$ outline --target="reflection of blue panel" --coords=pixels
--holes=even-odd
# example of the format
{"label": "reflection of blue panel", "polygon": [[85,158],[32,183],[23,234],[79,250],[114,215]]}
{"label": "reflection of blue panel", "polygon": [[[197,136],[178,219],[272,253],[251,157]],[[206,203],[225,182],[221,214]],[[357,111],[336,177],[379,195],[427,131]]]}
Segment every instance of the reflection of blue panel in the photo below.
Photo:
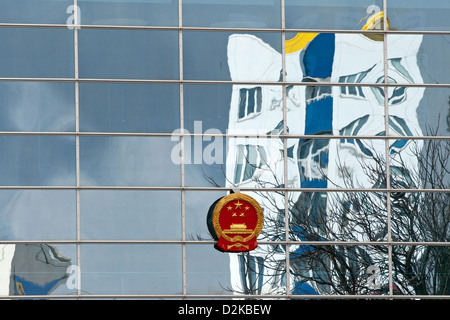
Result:
{"label": "reflection of blue panel", "polygon": [[293,292],[294,295],[318,295],[318,293],[309,285],[305,283],[295,283],[295,286]]}
{"label": "reflection of blue panel", "polygon": [[327,186],[327,180],[323,179],[325,180],[303,180],[301,183],[301,187],[304,188],[326,188]]}
{"label": "reflection of blue panel", "polygon": [[322,131],[332,131],[332,123],[333,101],[333,97],[327,97],[316,101],[308,105],[306,111],[305,130],[305,134],[315,134]]}
{"label": "reflection of blue panel", "polygon": [[[40,285],[28,280],[18,276],[15,276],[15,294],[18,295],[48,295],[63,278],[60,279],[56,279],[45,284],[44,285]],[[23,292],[18,292],[21,291],[18,287],[20,283],[23,290]]]}
{"label": "reflection of blue panel", "polygon": [[317,35],[314,39],[308,46],[306,50],[304,55],[303,62],[305,69],[305,75],[309,77],[322,78],[326,78],[331,76],[334,57],[335,45],[335,35],[331,33],[329,34],[321,34]]}

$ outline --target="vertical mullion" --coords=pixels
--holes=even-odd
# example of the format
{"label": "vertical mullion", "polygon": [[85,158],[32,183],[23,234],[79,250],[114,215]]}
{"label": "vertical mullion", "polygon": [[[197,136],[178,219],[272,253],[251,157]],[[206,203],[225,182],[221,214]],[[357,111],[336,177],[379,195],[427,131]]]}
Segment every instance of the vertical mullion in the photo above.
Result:
{"label": "vertical mullion", "polygon": [[182,291],[183,297],[186,297],[187,292],[186,287],[187,280],[186,279],[186,222],[185,197],[185,169],[184,162],[185,164],[184,133],[184,106],[183,65],[183,38],[182,25],[183,27],[182,18],[182,0],[178,0],[178,22],[179,28],[178,35],[179,47],[178,45],[179,55],[179,78],[180,82],[179,87],[180,111],[180,127],[182,135],[180,135],[181,161],[180,160],[181,180],[181,207],[182,241]]}
{"label": "vertical mullion", "polygon": [[81,228],[80,207],[81,203],[80,190],[80,140],[79,107],[79,74],[78,51],[78,22],[81,17],[77,16],[80,14],[78,7],[77,0],[74,0],[73,4],[74,6],[74,23],[75,25],[73,29],[74,35],[74,71],[75,107],[75,127],[76,133],[75,137],[76,151],[76,235],[77,269],[77,296],[81,296],[81,257],[80,248],[81,233],[80,226]]}
{"label": "vertical mullion", "polygon": [[[288,199],[289,193],[287,189],[288,185],[288,177],[287,154],[287,140],[285,137],[283,140],[283,166],[284,170],[283,175],[285,189],[284,194],[284,213],[285,211],[284,219],[285,231],[286,247],[285,251],[286,271],[286,290],[285,294],[289,297],[291,292],[290,283],[290,265],[289,252],[290,248],[289,241],[290,238],[289,233],[289,206]],[[287,109],[286,102],[287,104],[286,93],[286,56],[285,43],[286,39],[285,22],[285,4],[284,0],[280,0],[281,12],[281,27],[282,31],[281,35],[282,51],[282,79],[283,83],[282,88],[282,99],[283,121],[283,134],[285,135],[287,132]]]}
{"label": "vertical mullion", "polygon": [[387,188],[386,196],[387,228],[388,232],[387,236],[388,246],[388,267],[389,289],[389,295],[393,296],[392,269],[392,247],[391,243],[392,239],[391,230],[391,208],[390,175],[389,136],[390,136],[389,129],[389,87],[385,85],[388,84],[388,44],[387,40],[388,34],[388,28],[387,21],[388,17],[387,10],[387,1],[383,0],[383,52],[384,74],[384,102],[385,124],[385,139],[386,183],[386,190]]}

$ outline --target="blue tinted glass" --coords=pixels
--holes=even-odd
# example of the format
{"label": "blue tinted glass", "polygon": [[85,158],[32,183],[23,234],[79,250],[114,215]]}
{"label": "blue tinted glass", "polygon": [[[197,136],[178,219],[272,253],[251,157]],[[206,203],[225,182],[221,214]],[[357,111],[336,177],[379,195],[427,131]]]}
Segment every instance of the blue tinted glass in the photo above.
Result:
{"label": "blue tinted glass", "polygon": [[172,157],[176,152],[177,144],[168,138],[159,137],[155,138],[151,137],[80,137],[80,146],[81,160],[80,158],[81,182],[84,185],[102,185],[147,186],[180,186],[180,172],[178,159]]}
{"label": "blue tinted glass", "polygon": [[74,191],[58,190],[2,190],[0,193],[0,206],[5,209],[0,213],[0,240],[53,240],[57,239],[74,240],[76,237],[76,196]]}
{"label": "blue tinted glass", "polygon": [[70,273],[74,266],[73,264],[76,259],[76,247],[72,245],[58,245],[42,243],[18,243],[16,244],[0,244],[0,250],[2,253],[2,258],[0,262],[2,281],[2,285],[1,289],[2,295],[11,295],[15,296],[34,295],[65,294],[75,294],[77,287],[72,281],[76,275]]}
{"label": "blue tinted glass", "polygon": [[208,27],[232,27],[241,28],[245,27],[250,28],[281,28],[281,18],[280,1],[272,0],[221,1],[213,0],[185,0],[183,3],[183,26]]}
{"label": "blue tinted glass", "polygon": [[75,181],[75,138],[63,136],[0,136],[0,147],[3,151],[0,161],[0,167],[1,185],[74,185]]}
{"label": "blue tinted glass", "polygon": [[[214,80],[273,81],[279,80],[282,66],[281,61],[281,35],[278,33],[264,33],[246,34],[223,32],[184,31],[183,34],[183,57],[184,75],[185,79],[194,80]],[[230,65],[231,59],[244,58],[236,63]]]}
{"label": "blue tinted glass", "polygon": [[[415,130],[418,135],[431,136],[450,136],[450,91],[446,88],[406,88],[407,97],[415,98],[422,97],[416,113],[409,113],[407,118],[416,118],[416,121],[420,129]],[[394,108],[390,108],[390,113],[395,114]]]}
{"label": "blue tinted glass", "polygon": [[179,74],[178,61],[178,33],[173,31],[129,30],[106,30],[80,29],[79,34],[79,67],[80,77],[97,78],[126,78],[149,79],[177,79]]}
{"label": "blue tinted glass", "polygon": [[81,24],[106,25],[116,25],[123,26],[127,25],[144,26],[152,25],[153,26],[178,26],[178,1],[170,0],[82,0],[78,0],[78,5],[81,10]]}
{"label": "blue tinted glass", "polygon": [[133,191],[82,191],[81,196],[81,227],[83,238],[88,239],[145,240],[181,240],[181,197],[180,192],[174,191]]}
{"label": "blue tinted glass", "polygon": [[39,82],[0,82],[0,99],[2,107],[0,110],[0,130],[9,131],[75,131],[75,108],[74,85],[71,83]]}
{"label": "blue tinted glass", "polygon": [[83,245],[81,251],[81,260],[83,263],[81,278],[83,279],[81,288],[83,293],[88,294],[179,294],[182,289],[182,263],[181,246],[177,245]]}
{"label": "blue tinted glass", "polygon": [[383,11],[383,0],[363,0],[359,1],[347,0],[305,0],[307,1],[285,0],[286,12],[286,28],[292,28],[303,29],[307,28],[314,29],[346,29],[355,30],[362,29],[365,24],[370,13],[375,12]]}
{"label": "blue tinted glass", "polygon": [[450,83],[450,64],[448,60],[448,53],[450,49],[450,35],[387,35],[388,45],[388,58],[397,60],[389,60],[388,75],[398,83]]}
{"label": "blue tinted glass", "polygon": [[73,6],[73,0],[2,0],[0,3],[0,21],[6,23],[26,23],[55,24],[61,24],[65,23],[72,13],[66,13],[72,9],[70,6]]}
{"label": "blue tinted glass", "polygon": [[148,84],[106,83],[82,83],[80,86],[80,130],[85,131],[122,132],[171,132],[180,127],[179,94],[179,86],[170,84]]}
{"label": "blue tinted glass", "polygon": [[74,66],[73,31],[67,28],[57,29],[35,28],[0,28],[0,37],[2,44],[2,49],[0,52],[0,76],[5,77],[72,77],[74,74]]}
{"label": "blue tinted glass", "polygon": [[[184,104],[184,128],[191,133],[195,131],[202,131],[197,133],[202,133],[209,129],[216,129],[224,133],[228,127],[228,122],[230,107],[230,103],[232,91],[232,86],[228,85],[195,85],[185,84],[183,94]],[[202,122],[200,127],[198,121]],[[197,127],[195,126],[197,121]]]}
{"label": "blue tinted glass", "polygon": [[193,239],[212,240],[213,238],[208,229],[207,222],[206,224],[207,215],[211,206],[215,201],[228,194],[228,192],[220,191],[186,191],[186,199],[185,203],[186,207],[186,239]]}
{"label": "blue tinted glass", "polygon": [[187,294],[204,294],[207,292],[214,292],[214,294],[224,294],[222,295],[232,294],[229,289],[231,287],[230,282],[230,266],[229,259],[230,255],[225,255],[215,249],[213,245],[192,245],[186,247],[186,276]]}
{"label": "blue tinted glass", "polygon": [[388,3],[388,13],[392,26],[393,27],[399,30],[427,30],[425,31],[436,30],[449,30],[450,24],[448,17],[450,13],[450,4],[448,1],[434,0],[427,1],[415,0],[390,0]]}
{"label": "blue tinted glass", "polygon": [[227,158],[227,139],[221,137],[221,133],[213,129],[211,129],[204,132],[208,135],[204,137],[192,137],[186,136],[184,139],[184,148],[185,178],[187,186],[203,186],[207,187],[218,186],[225,186],[226,182],[225,177],[225,169]]}

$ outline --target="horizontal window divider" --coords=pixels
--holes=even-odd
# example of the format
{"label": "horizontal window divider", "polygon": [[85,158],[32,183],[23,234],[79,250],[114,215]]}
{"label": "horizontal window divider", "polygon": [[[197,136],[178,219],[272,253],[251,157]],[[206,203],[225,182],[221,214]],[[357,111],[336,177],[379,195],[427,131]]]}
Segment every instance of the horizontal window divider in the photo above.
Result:
{"label": "horizontal window divider", "polygon": [[214,192],[221,191],[228,192],[234,190],[249,192],[277,192],[281,193],[288,192],[325,192],[329,193],[336,192],[343,192],[394,193],[402,192],[409,193],[450,193],[450,189],[439,189],[417,188],[413,189],[397,188],[394,189],[380,188],[311,188],[259,187],[253,187],[237,186],[232,188],[230,187],[205,187],[187,186],[183,187],[137,186],[0,186],[0,191],[3,190],[70,190],[91,191],[95,190],[106,191],[186,191],[209,191]]}
{"label": "horizontal window divider", "polygon": [[[65,132],[41,131],[0,131],[0,136],[93,136],[116,137],[169,137],[173,138],[178,137],[192,138],[199,137],[230,138],[230,139],[239,138],[281,139],[321,139],[337,140],[344,139],[367,140],[390,140],[394,139],[407,140],[450,140],[450,136],[404,136],[390,135],[382,136],[378,135],[374,136],[362,135],[358,136],[352,135],[311,135],[289,134],[271,135],[263,133],[259,134],[253,134],[249,128],[249,134],[243,133],[191,133],[186,129],[177,129],[170,133],[134,132]],[[177,130],[185,130],[182,132],[174,132]]]}
{"label": "horizontal window divider", "polygon": [[[74,299],[111,299],[115,300],[120,299],[175,299],[180,300],[191,299],[212,299],[217,298],[234,301],[234,299],[261,299],[294,300],[324,300],[328,299],[335,300],[343,300],[350,299],[354,300],[361,299],[386,300],[446,300],[450,299],[450,295],[401,295],[389,294],[369,295],[365,294],[357,295],[305,295],[283,294],[278,295],[268,294],[267,295],[255,294],[247,295],[230,293],[221,295],[215,294],[208,295],[188,294],[164,294],[160,295],[154,294],[136,294],[132,295],[126,294],[111,294],[109,295],[95,294],[47,295],[26,295],[26,297],[20,295],[14,296],[0,296],[0,300],[4,300],[43,299],[47,300],[56,299],[63,299],[67,300]],[[223,301],[224,304],[234,304],[241,305],[243,302],[229,302]],[[260,304],[271,304],[271,302],[260,302]],[[185,302],[189,304],[189,300]],[[206,301],[204,305],[208,305]]]}
{"label": "horizontal window divider", "polygon": [[[61,245],[90,244],[113,244],[122,245],[137,244],[160,245],[213,245],[217,243],[217,241],[211,240],[134,240],[104,240],[100,239],[98,240],[0,240],[0,245],[5,244],[57,244]],[[323,246],[450,246],[450,242],[446,242],[409,241],[335,241],[332,240],[328,241],[287,241],[283,240],[277,241],[270,241],[258,240],[258,245],[277,245],[296,246],[300,245]]]}
{"label": "horizontal window divider", "polygon": [[410,87],[427,88],[431,87],[442,88],[450,88],[450,83],[372,83],[330,82],[323,81],[313,82],[273,81],[263,81],[227,80],[193,80],[185,79],[181,80],[171,79],[143,79],[121,78],[74,78],[31,77],[0,77],[0,82],[67,82],[90,83],[131,83],[164,84],[181,84],[216,85],[220,84],[225,85],[237,85],[260,86],[313,86],[346,87],[350,86],[363,87]]}
{"label": "horizontal window divider", "polygon": [[326,29],[318,28],[314,29],[302,28],[259,28],[237,27],[228,28],[226,27],[206,27],[184,26],[150,26],[128,25],[109,25],[87,24],[55,24],[25,23],[0,23],[0,27],[35,28],[48,28],[93,29],[145,30],[166,31],[198,31],[221,32],[253,32],[257,33],[268,32],[277,33],[275,32],[298,33],[332,33],[355,34],[440,34],[450,34],[450,31],[446,30],[371,30],[349,29]]}

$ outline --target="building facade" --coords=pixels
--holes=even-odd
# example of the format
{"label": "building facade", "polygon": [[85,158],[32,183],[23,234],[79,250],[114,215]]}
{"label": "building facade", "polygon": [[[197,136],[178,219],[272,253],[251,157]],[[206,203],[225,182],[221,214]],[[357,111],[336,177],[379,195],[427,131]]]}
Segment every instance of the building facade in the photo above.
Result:
{"label": "building facade", "polygon": [[[448,55],[450,47],[449,5],[441,1],[365,0],[359,1],[227,0],[5,0],[0,3],[0,144],[3,149],[0,168],[0,295],[1,299],[37,298],[164,298],[309,299],[323,296],[395,298],[401,296],[450,298],[450,162],[450,84]],[[262,206],[266,220],[255,251],[236,253],[218,252],[207,224],[208,209],[219,197],[238,192],[250,195]]]}

